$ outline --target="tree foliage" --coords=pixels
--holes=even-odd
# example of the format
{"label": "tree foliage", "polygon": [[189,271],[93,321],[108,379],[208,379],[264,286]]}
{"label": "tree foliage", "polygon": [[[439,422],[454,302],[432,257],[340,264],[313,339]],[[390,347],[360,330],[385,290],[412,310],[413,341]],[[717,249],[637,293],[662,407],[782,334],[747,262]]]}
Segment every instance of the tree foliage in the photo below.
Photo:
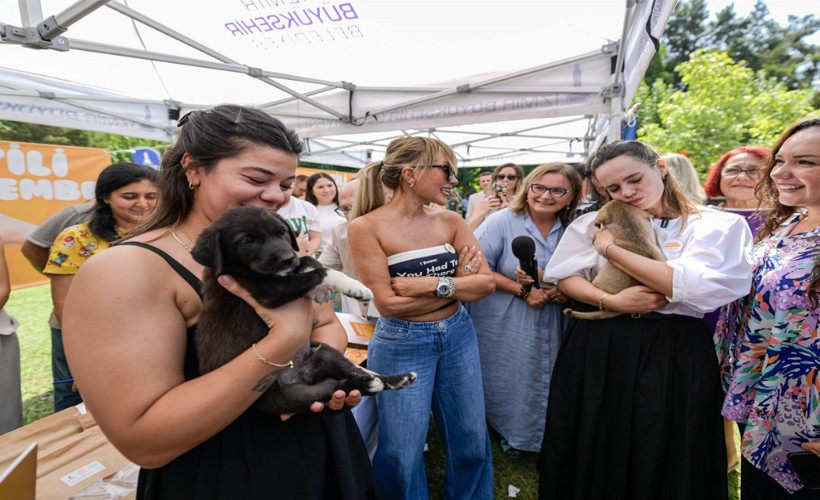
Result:
{"label": "tree foliage", "polygon": [[726,51],[734,61],[743,61],[752,71],[762,71],[790,89],[816,88],[820,79],[820,48],[805,40],[820,29],[820,18],[814,15],[788,17],[788,25],[782,26],[772,19],[765,2],[758,0],[751,12],[742,18],[737,15],[732,4],[721,10],[710,20],[706,0],[680,1],[665,29],[661,42],[663,47],[651,65],[645,80],[650,84],[660,77],[666,84],[683,85],[680,76],[673,70],[688,59],[690,53],[700,49],[715,49]]}
{"label": "tree foliage", "polygon": [[787,125],[811,111],[811,90],[790,90],[786,83],[761,71],[756,71],[744,64],[736,62],[725,52],[701,49],[692,53],[688,60],[674,68],[686,90],[658,79],[650,87],[643,82],[634,99],[642,104],[639,119],[638,138],[651,144],[663,152],[684,152],[702,174],[724,153],[738,146],[754,144],[770,146]]}
{"label": "tree foliage", "polygon": [[0,121],[0,140],[47,144],[68,145],[68,146],[101,148],[111,151],[112,162],[132,161],[131,150],[138,146],[154,147],[160,149],[168,145],[160,141],[69,128],[49,126],[15,121]]}

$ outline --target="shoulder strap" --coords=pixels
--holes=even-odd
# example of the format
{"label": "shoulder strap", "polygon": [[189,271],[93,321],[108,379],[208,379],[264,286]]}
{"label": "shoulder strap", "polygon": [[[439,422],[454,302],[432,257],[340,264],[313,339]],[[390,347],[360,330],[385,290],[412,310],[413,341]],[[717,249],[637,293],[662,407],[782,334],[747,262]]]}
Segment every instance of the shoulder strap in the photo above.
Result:
{"label": "shoulder strap", "polygon": [[163,251],[151,245],[135,241],[127,241],[119,244],[141,247],[153,252],[162,258],[188,283],[200,297],[202,297],[201,286],[201,280],[181,264],[172,257]]}

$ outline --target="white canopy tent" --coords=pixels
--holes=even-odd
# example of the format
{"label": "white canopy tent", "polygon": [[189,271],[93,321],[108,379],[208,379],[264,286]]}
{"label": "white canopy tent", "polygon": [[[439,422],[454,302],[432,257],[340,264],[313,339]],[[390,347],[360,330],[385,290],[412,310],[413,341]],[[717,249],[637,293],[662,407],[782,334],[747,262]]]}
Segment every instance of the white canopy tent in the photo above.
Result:
{"label": "white canopy tent", "polygon": [[676,0],[576,0],[572,2],[517,0],[494,2],[414,0],[241,0],[214,2],[187,0],[80,0],[70,6],[59,0],[0,0],[0,118],[172,141],[179,115],[229,101],[258,107],[287,122],[308,144],[304,161],[356,167],[381,158],[389,139],[400,135],[431,134],[454,146],[464,166],[496,165],[508,161],[530,164],[554,160],[581,161],[602,139],[619,137],[621,121],[655,49]]}

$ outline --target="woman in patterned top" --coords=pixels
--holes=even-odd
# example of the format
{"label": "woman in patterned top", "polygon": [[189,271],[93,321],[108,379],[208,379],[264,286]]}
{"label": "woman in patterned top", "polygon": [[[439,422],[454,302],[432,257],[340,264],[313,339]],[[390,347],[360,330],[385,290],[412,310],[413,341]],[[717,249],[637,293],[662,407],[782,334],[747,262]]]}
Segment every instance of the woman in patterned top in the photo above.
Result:
{"label": "woman in patterned top", "polygon": [[[60,232],[51,247],[49,257],[43,272],[50,277],[54,315],[58,322],[62,322],[63,308],[70,284],[81,265],[94,254],[105,249],[123,234],[132,228],[149,214],[157,203],[157,171],[151,167],[125,162],[109,165],[99,174],[95,187],[95,204],[91,210],[88,222],[69,227]],[[52,328],[52,368],[55,387],[55,412],[79,404],[82,400],[73,385],[73,378],[65,356],[62,340],[62,331],[58,328]]]}
{"label": "woman in patterned top", "polygon": [[802,447],[820,454],[820,413],[818,370],[820,363],[820,338],[818,334],[818,298],[820,255],[820,117],[802,121],[788,129],[774,147],[756,191],[757,196],[770,211],[758,235],[761,239],[756,246],[753,284],[751,294],[725,308],[718,323],[716,337],[723,371],[728,388],[722,412],[727,418],[740,422],[743,429],[741,483],[743,499],[771,498],[820,498],[819,492],[806,489],[796,476],[787,458],[788,453],[800,451]]}

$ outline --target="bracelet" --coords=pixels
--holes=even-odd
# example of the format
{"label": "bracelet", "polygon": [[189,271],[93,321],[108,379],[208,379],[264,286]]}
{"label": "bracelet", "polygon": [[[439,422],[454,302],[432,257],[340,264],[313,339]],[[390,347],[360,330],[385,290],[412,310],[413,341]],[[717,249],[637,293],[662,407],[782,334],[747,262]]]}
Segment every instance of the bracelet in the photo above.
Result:
{"label": "bracelet", "polygon": [[519,291],[515,296],[523,300],[526,300],[530,292],[528,288],[524,285],[521,285],[521,287]]}
{"label": "bracelet", "polygon": [[604,293],[599,300],[598,306],[601,311],[605,310],[603,302],[606,297],[610,295],[608,293]]}
{"label": "bracelet", "polygon": [[256,356],[259,361],[269,366],[280,368],[293,368],[295,363],[291,360],[284,364],[279,364],[271,362],[266,359],[257,351],[256,347],[256,343],[252,343],[252,349]]}
{"label": "bracelet", "polygon": [[617,244],[613,242],[613,243],[608,244],[605,248],[604,253],[604,257],[608,260],[609,260],[608,253],[609,248],[613,246],[617,246]]}

